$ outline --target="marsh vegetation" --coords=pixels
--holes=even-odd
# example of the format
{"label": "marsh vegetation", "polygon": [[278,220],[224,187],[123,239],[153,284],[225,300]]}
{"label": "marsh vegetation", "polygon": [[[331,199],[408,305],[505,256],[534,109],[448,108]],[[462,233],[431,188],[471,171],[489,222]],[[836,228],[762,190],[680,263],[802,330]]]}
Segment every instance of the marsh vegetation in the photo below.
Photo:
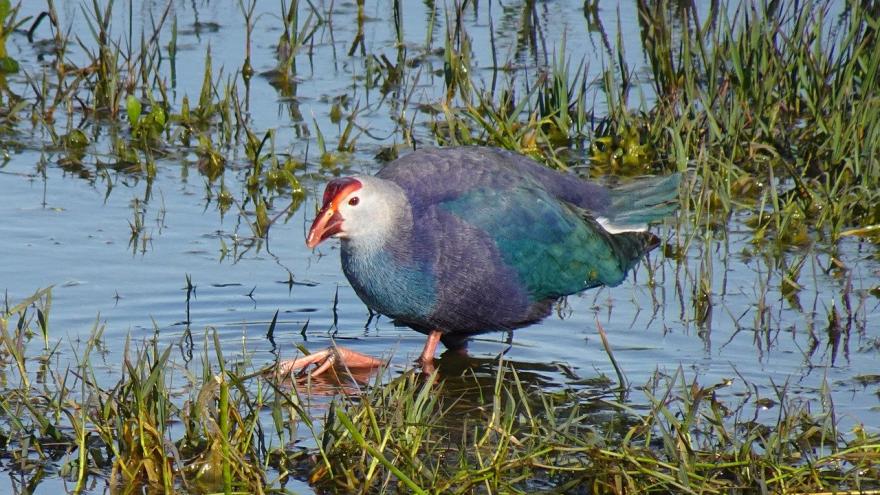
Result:
{"label": "marsh vegetation", "polygon": [[[0,459],[6,489],[26,493],[63,489],[76,492],[509,493],[513,492],[852,493],[880,490],[880,114],[880,9],[870,1],[687,2],[639,0],[614,8],[601,2],[255,2],[0,2],[0,256],[5,301],[0,319]],[[410,365],[421,337],[368,312],[344,283],[332,246],[309,253],[301,240],[324,181],[349,172],[367,172],[415,147],[461,143],[514,149],[551,166],[605,182],[676,171],[685,174],[679,216],[656,228],[664,243],[624,285],[571,297],[556,308],[556,317],[525,331],[476,339],[469,358],[443,355],[437,375],[422,375]],[[295,382],[268,373],[277,359],[328,345],[335,339],[390,359],[390,366],[376,375]]]}

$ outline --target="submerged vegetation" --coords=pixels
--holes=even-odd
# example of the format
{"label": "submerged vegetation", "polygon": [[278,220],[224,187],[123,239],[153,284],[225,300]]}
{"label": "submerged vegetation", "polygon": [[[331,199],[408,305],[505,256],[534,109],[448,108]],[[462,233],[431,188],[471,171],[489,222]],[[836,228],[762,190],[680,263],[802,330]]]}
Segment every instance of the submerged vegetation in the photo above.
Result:
{"label": "submerged vegetation", "polygon": [[[346,93],[328,97],[329,116],[305,116],[299,107],[298,80],[323,30],[333,30],[333,6],[282,0],[273,20],[255,18],[256,1],[237,2],[247,33],[240,67],[215,67],[210,50],[205,53],[199,94],[176,97],[180,26],[170,6],[153,14],[151,31],[139,35],[113,24],[119,2],[92,0],[82,4],[89,35],[73,36],[50,0],[38,16],[20,17],[19,6],[0,0],[0,139],[6,153],[22,147],[50,148],[54,159],[37,164],[37,176],[51,166],[112,191],[118,177],[145,183],[144,196],[131,202],[131,252],[148,252],[152,235],[145,217],[162,160],[174,159],[205,182],[205,206],[236,218],[236,232],[219,235],[221,260],[262,248],[275,222],[290,220],[316,179],[352,168],[356,150],[388,161],[405,148],[430,144],[482,144],[514,149],[557,167],[597,176],[627,176],[676,170],[689,172],[679,229],[664,245],[664,255],[681,263],[695,238],[706,240],[705,251],[734,214],[746,215],[752,246],[742,257],[778,254],[819,242],[831,255],[827,273],[844,274],[848,268],[835,254],[836,244],[853,235],[880,244],[880,12],[868,2],[791,1],[713,4],[707,12],[692,2],[637,0],[641,47],[650,75],[628,65],[621,39],[608,36],[589,1],[580,15],[603,35],[605,59],[587,61],[560,45],[547,48],[535,2],[523,2],[517,15],[522,53],[502,54],[496,47],[490,6],[491,66],[477,60],[465,17],[483,7],[472,1],[433,7],[426,41],[416,47],[406,41],[400,1],[390,1],[397,40],[389,55],[366,44],[364,2],[356,3],[357,34],[341,57],[363,67],[353,84],[367,96],[362,101]],[[50,477],[63,479],[71,491],[95,490],[97,479],[125,493],[147,490],[256,493],[298,491],[289,484],[306,481],[319,492],[490,493],[549,492],[811,493],[880,490],[880,434],[860,426],[842,430],[829,392],[807,401],[779,383],[773,396],[763,397],[744,380],[704,384],[681,369],[630,387],[602,376],[580,387],[545,387],[526,370],[500,359],[461,373],[384,372],[365,385],[340,374],[338,382],[293,384],[247,361],[224,360],[216,331],[208,328],[196,346],[189,328],[181,339],[200,351],[200,373],[176,361],[176,348],[153,339],[126,342],[124,363],[110,382],[95,372],[94,360],[105,345],[101,320],[68,351],[50,328],[51,288],[22,301],[7,301],[0,319],[0,439],[5,469],[17,475],[28,492]],[[829,340],[866,326],[866,304],[855,299],[877,297],[880,286],[854,297],[848,284],[827,313]],[[686,317],[702,330],[712,321],[712,259],[706,255],[694,274],[684,268],[693,285]],[[284,103],[286,128],[267,128],[250,113],[250,86],[254,77],[266,78]],[[251,37],[258,21],[275,23],[279,33],[272,70],[256,72]],[[796,307],[804,259],[777,262],[782,295]],[[768,275],[757,287],[755,340],[770,339],[766,314]],[[9,57],[5,44],[12,34],[27,38],[40,64]],[[367,119],[390,119],[391,137],[373,139]],[[441,86],[422,99],[424,79],[433,77]],[[333,400],[312,397],[313,391],[337,392]],[[69,351],[75,358],[67,368],[56,366]],[[717,391],[740,386],[733,400]],[[587,68],[601,63],[598,78]],[[217,28],[197,23],[192,30]]]}

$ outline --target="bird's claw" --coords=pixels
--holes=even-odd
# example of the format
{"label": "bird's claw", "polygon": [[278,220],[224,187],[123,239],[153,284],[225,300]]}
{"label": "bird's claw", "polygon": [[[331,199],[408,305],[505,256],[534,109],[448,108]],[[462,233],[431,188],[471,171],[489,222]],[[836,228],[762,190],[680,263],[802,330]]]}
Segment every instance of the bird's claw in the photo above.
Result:
{"label": "bird's claw", "polygon": [[313,364],[317,367],[307,374],[312,377],[317,377],[336,365],[350,369],[368,369],[377,368],[385,364],[383,360],[342,347],[334,346],[296,359],[279,362],[276,371],[276,375],[286,375],[306,368]]}

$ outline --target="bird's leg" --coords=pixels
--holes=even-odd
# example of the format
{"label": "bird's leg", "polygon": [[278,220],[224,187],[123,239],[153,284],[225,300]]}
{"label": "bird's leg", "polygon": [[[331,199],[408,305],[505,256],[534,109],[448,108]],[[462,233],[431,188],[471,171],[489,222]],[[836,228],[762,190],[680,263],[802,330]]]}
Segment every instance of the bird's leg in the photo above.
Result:
{"label": "bird's leg", "polygon": [[431,373],[435,370],[434,362],[437,345],[440,341],[443,334],[441,330],[437,329],[431,331],[429,334],[422,352],[418,360],[418,361],[421,366],[423,371],[427,373]]}
{"label": "bird's leg", "polygon": [[279,362],[276,372],[279,375],[285,375],[313,364],[318,367],[309,374],[313,377],[317,377],[333,366],[338,365],[348,368],[362,369],[367,368],[376,368],[383,365],[384,361],[343,347],[333,346],[326,349],[292,360],[286,360]]}

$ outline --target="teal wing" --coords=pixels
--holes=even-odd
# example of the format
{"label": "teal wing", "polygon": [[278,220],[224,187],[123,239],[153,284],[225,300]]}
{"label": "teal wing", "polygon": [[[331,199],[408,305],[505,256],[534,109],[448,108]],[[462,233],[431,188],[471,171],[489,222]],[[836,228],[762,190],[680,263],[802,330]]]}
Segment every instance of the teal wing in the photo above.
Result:
{"label": "teal wing", "polygon": [[494,242],[498,257],[517,273],[519,280],[534,300],[560,297],[601,285],[617,285],[625,278],[627,270],[637,262],[655,239],[651,234],[640,232],[610,234],[585,212],[554,197],[539,187],[516,187],[509,189],[475,188],[452,200],[444,202],[442,207],[462,220],[486,232]]}

